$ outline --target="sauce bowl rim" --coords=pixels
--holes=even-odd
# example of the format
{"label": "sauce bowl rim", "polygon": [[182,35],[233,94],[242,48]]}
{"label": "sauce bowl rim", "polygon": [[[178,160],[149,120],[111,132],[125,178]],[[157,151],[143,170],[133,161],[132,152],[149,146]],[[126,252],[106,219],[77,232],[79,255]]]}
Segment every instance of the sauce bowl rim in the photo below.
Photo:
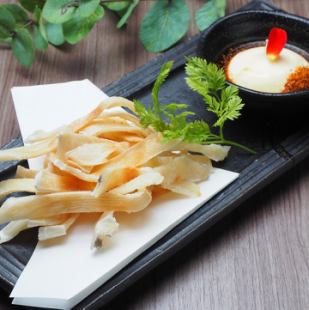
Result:
{"label": "sauce bowl rim", "polygon": [[[288,13],[277,11],[272,12],[263,10],[247,10],[249,11],[236,12],[223,17],[219,19],[202,32],[202,33],[198,47],[198,51],[202,49],[202,45],[204,44],[207,37],[211,32],[215,31],[217,27],[228,20],[239,17],[239,16],[258,15],[256,14],[271,16],[278,16],[292,20],[298,23],[305,24],[308,29],[309,33],[309,19],[296,15]],[[272,93],[253,90],[236,84],[231,82],[227,81],[227,84],[237,86],[241,90],[248,93],[261,96],[276,97],[283,97],[287,98],[289,97],[305,95],[309,95],[309,89],[305,90],[295,91],[287,93]],[[304,50],[309,53],[309,50]]]}

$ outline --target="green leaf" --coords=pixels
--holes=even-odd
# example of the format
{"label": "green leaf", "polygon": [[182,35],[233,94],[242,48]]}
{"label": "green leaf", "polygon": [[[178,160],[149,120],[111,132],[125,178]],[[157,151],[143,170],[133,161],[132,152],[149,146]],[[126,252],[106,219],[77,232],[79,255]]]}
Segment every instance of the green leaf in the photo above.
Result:
{"label": "green leaf", "polygon": [[38,7],[36,7],[33,12],[33,19],[38,23],[40,22],[41,14],[42,14],[42,10]]}
{"label": "green leaf", "polygon": [[104,7],[112,11],[119,12],[124,11],[129,5],[129,1],[118,1],[116,2],[104,3]]}
{"label": "green leaf", "polygon": [[225,76],[224,71],[214,64],[210,63],[208,64],[206,60],[198,57],[192,57],[187,60],[185,69],[187,74],[186,81],[189,87],[200,94],[205,98],[208,98],[209,92],[215,92],[221,90],[225,85]]}
{"label": "green leaf", "polygon": [[81,0],[80,2],[79,9],[81,17],[87,17],[91,15],[95,12],[98,7],[100,3],[100,0]]}
{"label": "green leaf", "polygon": [[160,88],[167,78],[173,65],[173,61],[168,61],[170,62],[167,62],[161,67],[160,72],[155,82],[151,93],[154,107],[154,112],[158,114],[160,113],[159,97],[158,99],[158,97]]}
{"label": "green leaf", "polygon": [[217,9],[219,17],[223,17],[225,14],[226,4],[226,0],[212,0]]}
{"label": "green leaf", "polygon": [[133,100],[135,106],[136,112],[140,119],[142,126],[146,128],[147,127],[151,125],[154,128],[158,131],[162,131],[163,129],[164,123],[160,116],[156,115],[150,107],[147,110],[139,100]]}
{"label": "green leaf", "polygon": [[14,16],[12,15],[10,11],[9,11],[5,8],[4,7],[0,7],[0,25],[9,31],[11,31],[15,29],[16,23]]}
{"label": "green leaf", "polygon": [[[45,28],[47,40],[51,43],[56,46],[62,45],[65,41],[64,35],[63,32],[63,28],[61,24],[56,24],[48,23],[44,25],[44,30]],[[44,36],[41,30],[41,33],[44,39]]]}
{"label": "green leaf", "polygon": [[221,95],[221,100],[220,109],[216,108],[214,112],[212,107],[211,106],[209,110],[213,112],[218,115],[218,119],[214,125],[215,126],[223,126],[223,125],[227,120],[231,120],[231,121],[236,119],[240,116],[240,112],[244,105],[242,102],[242,100],[238,95],[238,88],[235,86],[231,85],[222,90]]}
{"label": "green leaf", "polygon": [[42,14],[43,16],[48,22],[56,24],[60,24],[64,23],[72,18],[76,10],[76,1],[72,0],[47,0],[43,8]]}
{"label": "green leaf", "polygon": [[223,16],[224,16],[225,10],[226,0],[211,0],[204,5],[196,12],[195,19],[196,23],[198,27],[201,31],[206,29],[208,27],[219,18]]}
{"label": "green leaf", "polygon": [[0,6],[2,8],[3,8],[7,9],[14,17],[16,22],[18,23],[22,23],[23,24],[29,21],[29,17],[27,13],[23,8],[16,4],[4,4]]}
{"label": "green leaf", "polygon": [[192,57],[188,59],[185,69],[187,76],[186,81],[189,87],[203,96],[205,102],[209,111],[213,112],[218,118],[214,125],[220,128],[220,136],[223,136],[222,131],[224,124],[227,120],[232,120],[236,119],[240,116],[240,112],[244,105],[243,104],[241,99],[238,95],[238,88],[234,86],[226,86],[225,76],[224,71],[215,64],[209,63],[205,60],[197,57]]}
{"label": "green leaf", "polygon": [[164,109],[170,112],[170,113],[174,113],[178,110],[187,109],[188,107],[188,105],[187,104],[175,103],[171,103],[169,104],[164,106]]}
{"label": "green leaf", "polygon": [[79,10],[76,11],[72,19],[67,22],[63,24],[63,28],[64,36],[66,41],[71,44],[75,44],[81,40],[90,32],[93,27],[104,15],[104,11],[103,7],[99,6],[98,6],[94,13],[90,16],[86,18],[83,18],[80,13]]}
{"label": "green leaf", "polygon": [[35,24],[33,33],[34,41],[35,48],[39,50],[44,51],[46,50],[48,46],[48,42],[47,41],[42,35],[38,27]]}
{"label": "green leaf", "polygon": [[39,15],[38,18],[39,18],[38,23],[39,21],[39,29],[42,36],[47,42],[48,40],[47,33],[45,25],[46,25],[46,21],[43,19],[42,15]]}
{"label": "green leaf", "polygon": [[128,20],[137,6],[139,4],[140,0],[133,0],[133,1],[129,6],[126,11],[121,18],[117,24],[117,28],[120,28],[124,26],[128,21]]}
{"label": "green leaf", "polygon": [[146,15],[142,21],[140,29],[140,39],[146,49],[151,52],[160,52],[166,50],[180,40],[185,35],[188,30],[190,17],[189,9],[184,0],[157,0]]}
{"label": "green leaf", "polygon": [[138,100],[134,99],[133,100],[135,107],[135,109],[138,114],[141,114],[146,113],[146,110],[142,103]]}
{"label": "green leaf", "polygon": [[19,0],[20,4],[27,10],[31,12],[34,12],[35,8],[37,7],[41,9],[42,9],[45,2],[45,0]]}
{"label": "green leaf", "polygon": [[202,31],[203,31],[219,18],[219,16],[217,10],[212,1],[209,1],[204,5],[196,12],[195,19],[196,24],[201,32]]}
{"label": "green leaf", "polygon": [[186,129],[184,140],[188,142],[195,143],[199,143],[201,144],[205,142],[209,137],[211,133],[210,130],[209,126],[206,122],[198,120],[197,120],[190,123],[189,124]]}
{"label": "green leaf", "polygon": [[3,43],[10,43],[12,35],[13,35],[13,31],[16,25],[16,22],[14,17],[8,9],[3,6],[5,5],[1,5],[0,8],[0,42]]}
{"label": "green leaf", "polygon": [[12,40],[11,45],[13,53],[22,66],[29,67],[31,66],[34,60],[34,48],[31,35],[29,31],[25,28],[21,28],[16,30],[16,33]]}
{"label": "green leaf", "polygon": [[162,104],[158,99],[158,94],[160,87],[167,78],[173,62],[168,62],[162,66],[159,74],[155,82],[152,92],[152,103],[146,108],[139,100],[134,100],[135,109],[135,113],[139,116],[141,125],[146,128],[150,126],[158,132],[162,133],[163,141],[176,140],[192,143],[205,144],[212,144],[233,145],[254,154],[255,151],[247,147],[232,141],[226,140],[223,134],[223,126],[226,120],[235,120],[240,116],[240,112],[243,107],[241,99],[238,95],[238,88],[234,86],[226,86],[225,81],[222,87],[222,71],[214,64],[208,63],[200,58],[195,57],[187,59],[186,70],[189,79],[193,78],[198,81],[199,80],[207,84],[206,90],[203,89],[202,94],[207,104],[208,110],[216,114],[217,120],[213,126],[218,126],[219,128],[214,134],[209,126],[204,120],[190,120],[188,117],[196,114],[187,110],[188,105],[181,103],[176,103]]}
{"label": "green leaf", "polygon": [[11,45],[12,39],[12,37],[7,37],[9,38],[1,39],[0,37],[0,43],[5,44]]}
{"label": "green leaf", "polygon": [[10,31],[9,31],[4,27],[1,25],[0,26],[0,42],[2,42],[6,43],[8,39],[9,40],[11,38],[11,34]]}

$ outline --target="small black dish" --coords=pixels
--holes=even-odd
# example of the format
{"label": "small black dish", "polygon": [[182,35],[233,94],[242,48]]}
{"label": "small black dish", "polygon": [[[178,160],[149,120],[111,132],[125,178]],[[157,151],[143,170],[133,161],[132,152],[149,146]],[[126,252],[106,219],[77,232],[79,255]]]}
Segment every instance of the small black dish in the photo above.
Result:
{"label": "small black dish", "polygon": [[[309,55],[309,20],[298,16],[279,12],[255,11],[247,11],[232,14],[219,20],[207,29],[203,33],[198,46],[197,54],[210,62],[218,63],[224,54],[229,50],[248,43],[265,41],[272,27],[279,27],[285,29],[288,34],[288,43],[287,47],[294,47],[308,53],[305,57]],[[300,108],[305,108],[309,107],[309,90],[287,93],[268,93],[251,90],[244,87],[238,86],[241,96],[246,104],[246,108],[263,109],[261,110],[289,111]]]}

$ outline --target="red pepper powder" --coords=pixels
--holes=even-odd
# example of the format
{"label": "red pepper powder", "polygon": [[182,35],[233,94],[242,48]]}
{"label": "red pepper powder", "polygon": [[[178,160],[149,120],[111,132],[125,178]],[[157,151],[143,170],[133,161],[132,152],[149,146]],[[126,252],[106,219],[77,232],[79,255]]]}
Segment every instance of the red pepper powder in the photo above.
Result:
{"label": "red pepper powder", "polygon": [[298,67],[294,72],[290,74],[282,92],[282,93],[297,92],[295,91],[308,90],[309,88],[309,67]]}

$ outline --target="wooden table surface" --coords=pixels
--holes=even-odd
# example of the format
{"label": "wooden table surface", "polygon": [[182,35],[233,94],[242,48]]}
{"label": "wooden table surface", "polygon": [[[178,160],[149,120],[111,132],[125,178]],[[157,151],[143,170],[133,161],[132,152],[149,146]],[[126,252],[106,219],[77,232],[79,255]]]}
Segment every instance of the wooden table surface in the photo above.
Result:
{"label": "wooden table surface", "polygon": [[[254,197],[235,212],[145,277],[107,306],[106,309],[155,310],[175,309],[210,310],[249,310],[256,309],[305,310],[309,308],[309,161],[308,159],[292,171]],[[5,48],[0,48],[0,145],[20,135],[10,93],[11,86],[51,83],[88,78],[99,86],[103,86],[144,64],[156,55],[145,52],[137,36],[138,26],[142,17],[152,1],[141,1],[141,4],[132,17],[126,31],[115,29],[115,18],[111,15],[106,17],[81,44],[74,47],[67,47],[61,50],[50,47],[47,53],[39,55],[34,67],[30,70],[23,69],[17,64],[10,51]],[[309,0],[272,0],[270,2],[287,11],[309,17]],[[228,0],[228,12],[234,11],[249,1],[245,0]],[[0,291],[0,309],[13,309],[5,293]],[[204,0],[188,0],[192,11],[201,6]],[[190,36],[198,31],[192,23]]]}

